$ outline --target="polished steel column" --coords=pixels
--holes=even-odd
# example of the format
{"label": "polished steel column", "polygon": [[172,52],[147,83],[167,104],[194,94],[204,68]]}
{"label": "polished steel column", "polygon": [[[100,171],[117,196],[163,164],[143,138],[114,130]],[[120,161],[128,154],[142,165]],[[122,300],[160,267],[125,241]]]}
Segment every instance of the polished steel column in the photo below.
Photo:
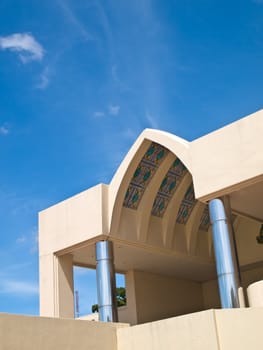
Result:
{"label": "polished steel column", "polygon": [[233,244],[233,240],[229,233],[228,224],[226,215],[224,205],[221,199],[214,199],[209,202],[210,219],[212,224],[213,241],[216,263],[221,304],[222,308],[236,308],[240,307],[238,292],[239,284],[239,279],[238,275],[236,258]]}
{"label": "polished steel column", "polygon": [[118,322],[117,315],[116,299],[115,297],[116,291],[115,274],[113,260],[113,251],[112,242],[108,241],[101,241],[96,243],[96,262],[97,290],[98,296],[99,318],[100,321],[109,322]]}

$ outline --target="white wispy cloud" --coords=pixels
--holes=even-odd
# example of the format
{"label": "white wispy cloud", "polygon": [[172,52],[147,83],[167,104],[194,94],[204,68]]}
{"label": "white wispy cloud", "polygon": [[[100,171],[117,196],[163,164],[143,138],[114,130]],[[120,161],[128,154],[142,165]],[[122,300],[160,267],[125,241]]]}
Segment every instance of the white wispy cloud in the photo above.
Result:
{"label": "white wispy cloud", "polygon": [[95,119],[96,118],[104,117],[105,116],[105,112],[101,111],[95,111],[93,115],[94,115]]}
{"label": "white wispy cloud", "polygon": [[36,227],[33,227],[32,231],[31,232],[31,236],[30,243],[31,241],[30,253],[33,254],[37,253],[38,252],[39,240],[39,236],[38,231]]}
{"label": "white wispy cloud", "polygon": [[25,245],[29,250],[30,254],[34,254],[38,252],[38,231],[36,227],[33,227],[27,234],[23,234],[17,237],[17,238],[15,241],[16,245],[20,245],[19,246],[23,245],[23,249],[25,249]]}
{"label": "white wispy cloud", "polygon": [[118,68],[116,64],[113,64],[111,68],[111,74],[113,82],[121,91],[127,91],[131,90],[129,86],[128,87],[127,82],[126,80],[122,81],[120,77],[118,72]]}
{"label": "white wispy cloud", "polygon": [[86,28],[86,27],[82,22],[77,16],[69,5],[66,0],[58,0],[57,2],[63,12],[64,16],[68,22],[72,24],[80,34],[86,41],[91,40],[93,39],[91,35]]}
{"label": "white wispy cloud", "polygon": [[111,115],[116,116],[118,115],[120,110],[120,106],[118,105],[113,106],[115,105],[109,105],[108,108],[108,113]]}
{"label": "white wispy cloud", "polygon": [[158,123],[156,117],[155,117],[152,115],[147,111],[146,110],[146,115],[145,115],[147,122],[148,122],[150,127],[155,129],[159,129]]}
{"label": "white wispy cloud", "polygon": [[1,127],[0,125],[0,135],[5,135],[9,134],[10,130],[6,125],[2,125]]}
{"label": "white wispy cloud", "polygon": [[40,80],[38,84],[36,86],[37,89],[43,90],[47,88],[50,82],[51,72],[49,67],[45,67],[45,68],[41,74],[40,76]]}
{"label": "white wispy cloud", "polygon": [[5,294],[13,294],[21,296],[22,295],[36,295],[40,292],[39,291],[38,285],[34,282],[29,282],[17,280],[11,280],[7,279],[5,280],[1,280],[0,285],[0,293]]}
{"label": "white wispy cloud", "polygon": [[113,66],[113,64],[115,55],[114,40],[111,23],[108,17],[108,12],[105,8],[104,9],[105,5],[103,2],[98,1],[94,1],[93,5],[96,9],[96,14],[95,14],[104,36],[106,40],[103,44],[104,47],[104,44],[107,51],[107,55],[110,63],[111,61]]}
{"label": "white wispy cloud", "polygon": [[96,118],[100,118],[104,117],[108,115],[109,116],[116,116],[118,115],[120,110],[120,106],[118,105],[109,105],[106,109],[105,107],[106,112],[103,110],[99,110],[94,112],[93,115]]}
{"label": "white wispy cloud", "polygon": [[140,132],[138,132],[140,131],[135,129],[129,128],[128,128],[124,130],[122,135],[124,136],[122,137],[135,141],[138,136]]}
{"label": "white wispy cloud", "polygon": [[9,50],[18,53],[20,60],[25,63],[32,61],[41,61],[44,55],[44,49],[38,41],[29,33],[17,33],[7,36],[0,36],[0,48],[3,50]]}
{"label": "white wispy cloud", "polygon": [[26,236],[24,235],[22,235],[16,239],[16,244],[20,245],[25,243],[27,240]]}

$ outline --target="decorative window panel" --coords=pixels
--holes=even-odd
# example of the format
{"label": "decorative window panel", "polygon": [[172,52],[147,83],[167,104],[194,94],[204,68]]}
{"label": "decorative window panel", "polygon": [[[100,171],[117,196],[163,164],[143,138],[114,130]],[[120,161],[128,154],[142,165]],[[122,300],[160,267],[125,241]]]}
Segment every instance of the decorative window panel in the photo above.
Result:
{"label": "decorative window panel", "polygon": [[199,230],[208,231],[210,224],[210,219],[208,206],[206,206],[204,210],[200,221]]}
{"label": "decorative window panel", "polygon": [[189,218],[195,204],[196,204],[196,200],[194,194],[194,192],[193,183],[192,183],[187,190],[183,199],[180,207],[178,213],[177,217],[176,222],[180,224],[185,224]]}
{"label": "decorative window panel", "polygon": [[161,184],[155,199],[152,209],[152,215],[162,217],[168,205],[170,200],[178,187],[182,179],[188,171],[178,157],[173,163],[164,178]]}
{"label": "decorative window panel", "polygon": [[137,209],[144,192],[148,184],[151,180],[154,174],[161,163],[169,151],[164,147],[156,143],[152,142],[150,146],[144,155],[140,163],[135,171],[132,179],[126,192],[126,193],[123,205],[128,208],[133,209]]}

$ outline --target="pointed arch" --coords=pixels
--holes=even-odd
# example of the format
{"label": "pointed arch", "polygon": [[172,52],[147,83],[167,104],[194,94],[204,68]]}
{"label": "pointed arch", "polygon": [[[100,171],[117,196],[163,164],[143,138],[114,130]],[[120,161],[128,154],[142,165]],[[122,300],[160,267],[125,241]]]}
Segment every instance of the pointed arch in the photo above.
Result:
{"label": "pointed arch", "polygon": [[[191,172],[191,161],[189,151],[189,144],[187,141],[169,133],[157,130],[147,129],[142,132],[124,159],[113,178],[109,187],[108,216],[108,227],[111,235],[119,235],[118,230],[124,201],[129,185],[136,174],[135,172],[149,151],[153,144],[160,146],[159,154],[163,148],[165,157],[170,153],[171,153],[180,159],[188,170]],[[149,169],[150,175],[147,174],[148,177],[153,177],[159,164]],[[151,190],[158,192],[160,185],[156,180],[156,187]],[[135,193],[135,196],[140,196],[142,193]]]}

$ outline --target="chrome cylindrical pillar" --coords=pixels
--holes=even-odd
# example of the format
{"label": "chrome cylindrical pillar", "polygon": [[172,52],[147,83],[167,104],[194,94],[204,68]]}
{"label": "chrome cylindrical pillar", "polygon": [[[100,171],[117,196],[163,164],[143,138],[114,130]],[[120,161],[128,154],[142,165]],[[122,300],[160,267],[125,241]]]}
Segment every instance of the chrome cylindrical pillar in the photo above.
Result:
{"label": "chrome cylindrical pillar", "polygon": [[213,240],[218,280],[221,304],[222,308],[235,308],[240,307],[238,292],[239,284],[239,279],[237,270],[237,266],[233,244],[229,232],[226,214],[222,200],[218,199],[214,199],[209,202],[210,219],[212,224]]}
{"label": "chrome cylindrical pillar", "polygon": [[108,241],[101,241],[96,243],[96,264],[97,288],[98,298],[99,316],[99,320],[106,322],[117,322],[117,313],[116,300],[115,296],[116,292],[115,274],[113,260],[113,251],[112,242]]}

